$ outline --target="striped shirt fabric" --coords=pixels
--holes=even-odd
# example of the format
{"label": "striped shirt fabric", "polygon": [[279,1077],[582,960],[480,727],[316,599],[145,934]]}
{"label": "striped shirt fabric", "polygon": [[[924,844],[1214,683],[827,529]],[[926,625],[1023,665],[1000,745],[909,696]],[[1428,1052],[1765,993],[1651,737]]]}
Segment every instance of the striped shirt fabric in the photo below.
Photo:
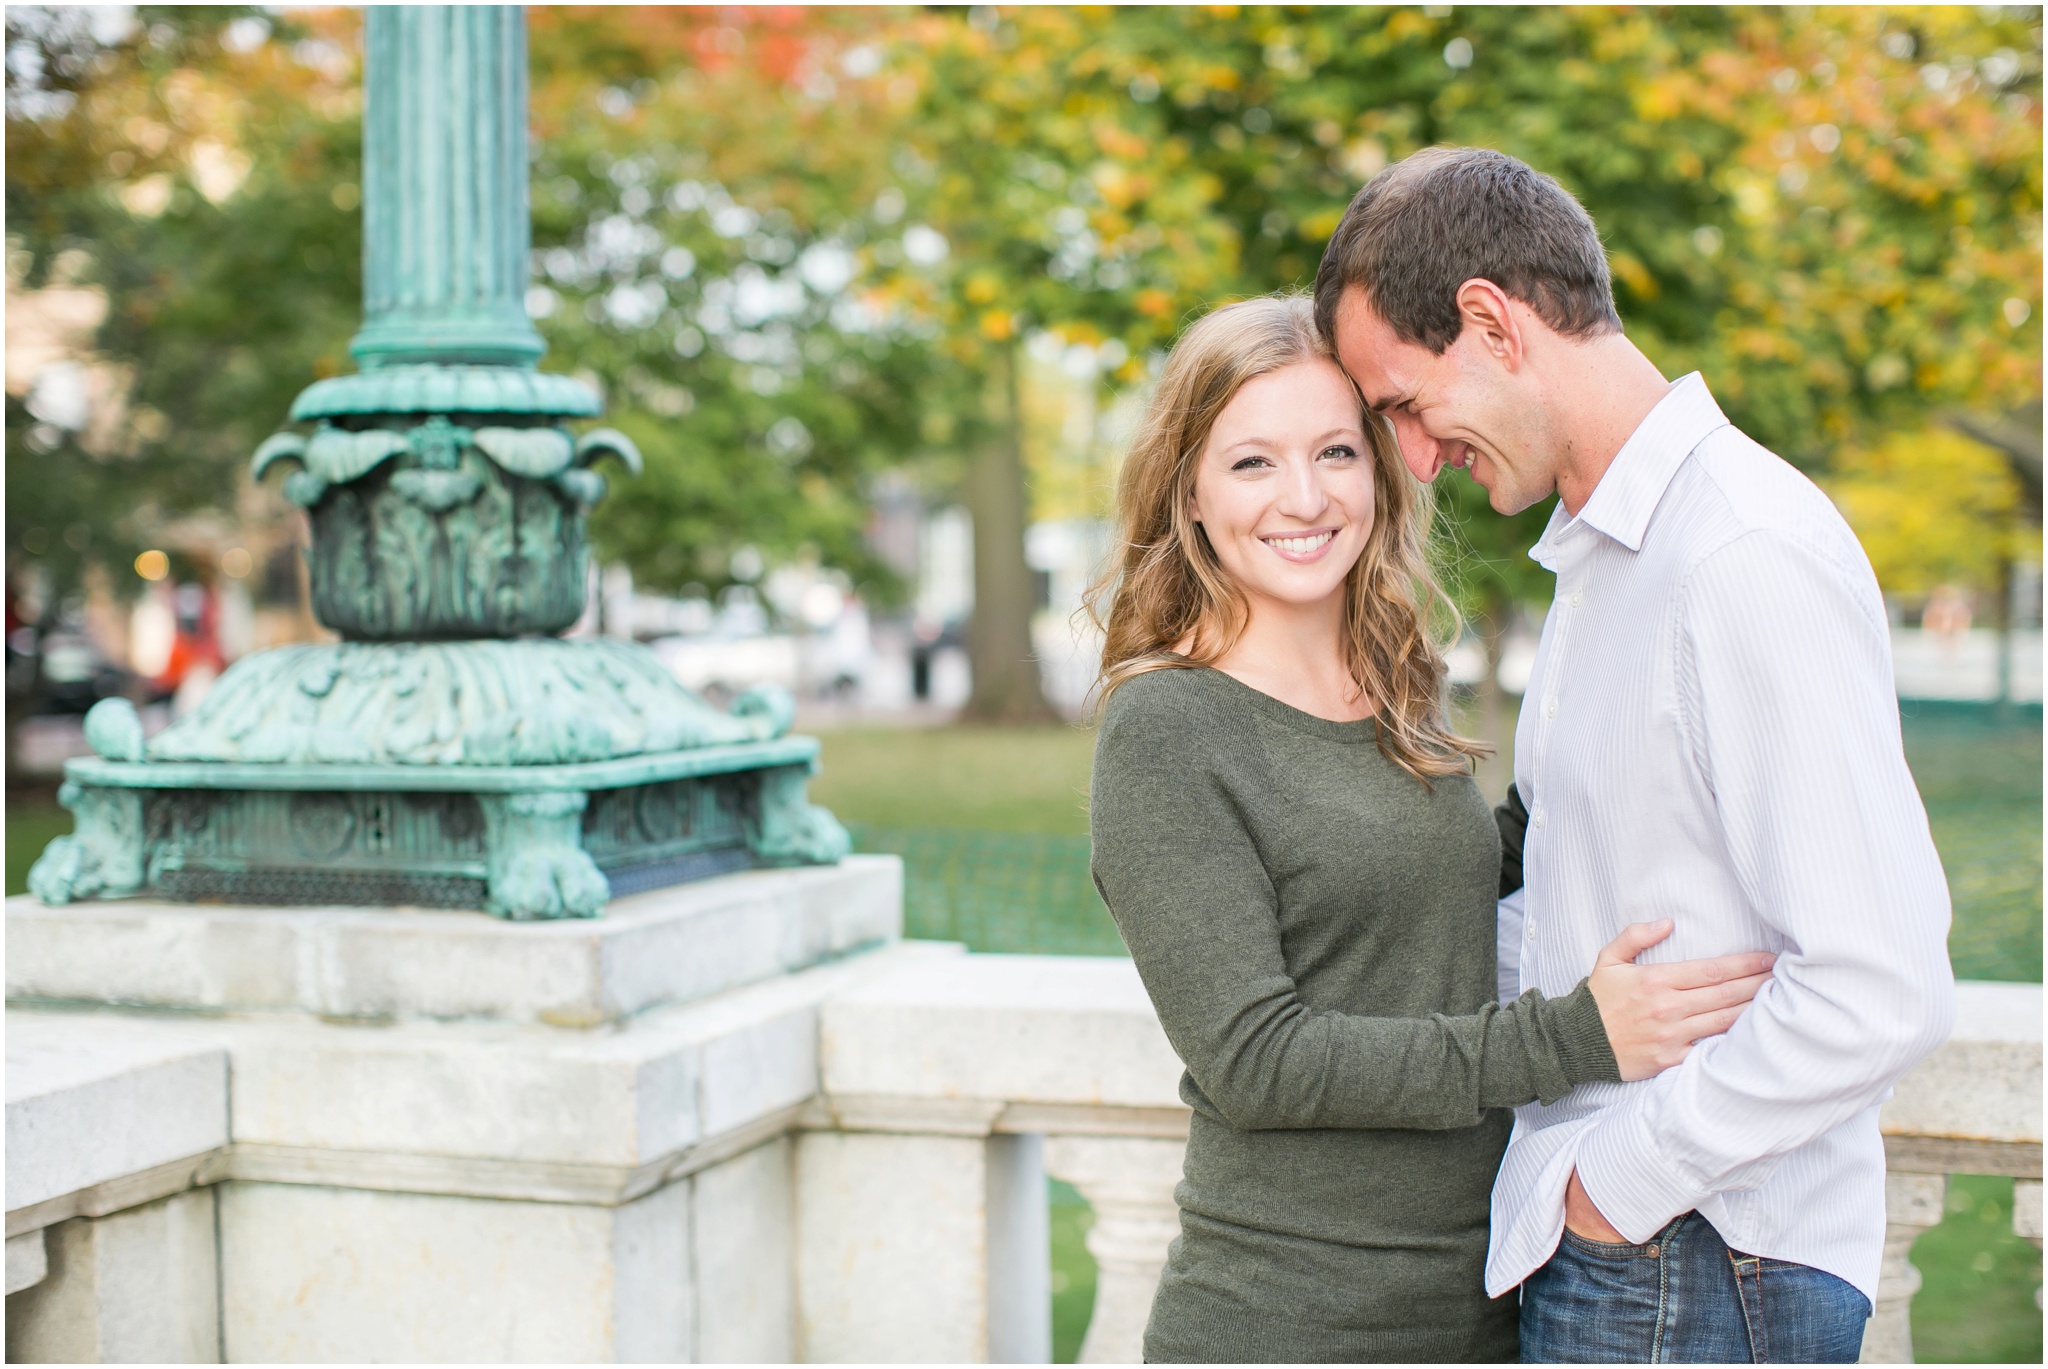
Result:
{"label": "striped shirt fabric", "polygon": [[1500,1296],[1548,1261],[1562,1235],[1564,1190],[1574,1166],[1600,1212],[1632,1242],[1645,1242],[1675,1217],[1696,1208],[1733,1249],[1829,1271],[1875,1299],[1885,1226],[1885,1161],[1877,1114],[1895,1079],[1945,1040],[1954,1013],[1947,886],[1903,752],[1884,607],[1869,562],[1839,513],[1812,482],[1729,424],[1697,373],[1675,382],[1619,453],[1576,518],[1559,504],[1531,556],[1558,577],[1516,731],[1515,781],[1529,812],[1522,896],[1502,906],[1503,984],[1568,994],[1626,923],[1672,918],[1674,934],[1638,959],[1647,964],[1763,948],[1779,955],[1774,975],[1736,1025],[1651,1081],[1582,1086],[1552,1106],[1522,1106],[1494,1189],[1487,1292]]}

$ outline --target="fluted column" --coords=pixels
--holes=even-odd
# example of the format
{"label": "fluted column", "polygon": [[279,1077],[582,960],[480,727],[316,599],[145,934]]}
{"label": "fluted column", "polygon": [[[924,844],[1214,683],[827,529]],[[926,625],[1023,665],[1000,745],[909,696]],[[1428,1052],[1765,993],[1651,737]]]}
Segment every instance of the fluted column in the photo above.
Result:
{"label": "fluted column", "polygon": [[364,227],[365,321],[350,350],[364,370],[402,363],[469,363],[531,367],[546,349],[524,312],[530,244],[526,112],[526,39],[524,11],[516,6],[368,6],[365,17]]}

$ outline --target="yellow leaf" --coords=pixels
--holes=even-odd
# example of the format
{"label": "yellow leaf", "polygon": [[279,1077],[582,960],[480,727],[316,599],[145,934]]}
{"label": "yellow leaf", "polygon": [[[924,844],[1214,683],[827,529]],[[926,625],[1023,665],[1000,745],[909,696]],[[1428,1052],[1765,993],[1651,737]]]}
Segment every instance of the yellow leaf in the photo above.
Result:
{"label": "yellow leaf", "polygon": [[1140,313],[1150,317],[1157,317],[1166,313],[1172,307],[1172,296],[1166,291],[1153,286],[1139,291],[1134,297],[1133,304]]}

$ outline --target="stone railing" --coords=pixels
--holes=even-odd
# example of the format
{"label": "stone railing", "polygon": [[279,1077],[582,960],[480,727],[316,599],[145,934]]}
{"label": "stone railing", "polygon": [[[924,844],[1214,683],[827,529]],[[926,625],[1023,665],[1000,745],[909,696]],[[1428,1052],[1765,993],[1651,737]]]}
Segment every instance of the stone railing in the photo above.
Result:
{"label": "stone railing", "polygon": [[1964,981],[1958,985],[1957,1020],[1949,1041],[1902,1080],[1881,1115],[1887,1153],[1887,1237],[1877,1308],[1865,1336],[1864,1363],[1911,1362],[1910,1302],[1922,1279],[1907,1255],[1921,1232],[1941,1220],[1950,1173],[2014,1176],[2013,1224],[2017,1234],[2040,1245],[2042,1237],[2042,986]]}
{"label": "stone railing", "polygon": [[[868,1158],[883,1183],[907,1185],[932,1135],[997,1138],[1011,1132],[1041,1135],[1044,1172],[1074,1184],[1096,1209],[1088,1244],[1101,1272],[1082,1362],[1138,1362],[1149,1301],[1178,1223],[1173,1198],[1188,1116],[1174,1093],[1179,1071],[1129,961],[1035,957],[967,956],[905,965],[826,1006],[822,1019],[825,1104],[838,1128],[887,1134],[869,1145]],[[1916,1237],[1941,1218],[1948,1173],[2015,1175],[2014,1226],[2038,1245],[2041,1237],[2042,991],[2039,985],[1959,984],[1957,1025],[1950,1041],[1904,1079],[1882,1114],[1889,1160],[1887,1249],[1878,1307],[1865,1339],[1864,1362],[1911,1362],[1909,1304],[1921,1278],[1906,1257]],[[916,1286],[911,1271],[938,1252],[926,1243],[938,1215],[903,1205],[890,1218],[904,1227],[893,1258],[876,1249],[871,1296]],[[881,1359],[896,1336],[835,1326],[810,1345],[829,1359]],[[805,1232],[824,1251],[861,1240],[859,1233]],[[918,1358],[974,1358],[966,1342],[944,1342]],[[1022,1258],[990,1256],[990,1275]]]}
{"label": "stone railing", "polygon": [[[1099,1266],[1095,1309],[1081,1355],[1083,1362],[1137,1363],[1151,1295],[1179,1221],[1172,1194],[1180,1176],[1189,1113],[1176,1094],[1180,1068],[1129,961],[1115,958],[961,955],[907,962],[826,1003],[821,1015],[821,1100],[800,1143],[800,1274],[804,1348],[811,1359],[1043,1362],[1051,1357],[1044,1175],[1067,1179],[1095,1209],[1088,1245]],[[959,1279],[943,1302],[932,1294],[938,1269]],[[977,1215],[975,1195],[984,1184],[989,1197]]]}
{"label": "stone railing", "polygon": [[[1177,1217],[1173,1201],[1187,1126],[1175,1061],[1128,960],[966,954],[956,947],[895,942],[901,885],[892,859],[856,858],[837,870],[760,872],[618,900],[599,922],[513,925],[466,914],[200,908],[131,903],[49,910],[24,899],[8,904],[7,1348],[9,1360],[409,1360],[1044,1361],[1051,1354],[1046,1175],[1072,1182],[1095,1208],[1096,1305],[1081,1358],[1132,1363]],[[1945,1173],[2013,1173],[2020,1234],[2040,1238],[2040,986],[1964,985],[1956,1037],[1903,1082],[1884,1116],[1892,1164],[1889,1260],[1865,1359],[1906,1359],[1911,1239],[1940,1216]]]}

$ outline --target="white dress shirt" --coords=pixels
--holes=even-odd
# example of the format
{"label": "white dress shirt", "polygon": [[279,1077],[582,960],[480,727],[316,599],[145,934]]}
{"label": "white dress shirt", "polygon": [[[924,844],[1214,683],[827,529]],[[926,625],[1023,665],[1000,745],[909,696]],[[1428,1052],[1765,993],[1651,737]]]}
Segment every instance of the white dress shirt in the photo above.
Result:
{"label": "white dress shirt", "polygon": [[1558,576],[1516,733],[1516,783],[1530,814],[1519,911],[1519,987],[1567,994],[1626,923],[1672,918],[1676,930],[1638,964],[1768,949],[1778,955],[1774,976],[1729,1033],[1700,1043],[1683,1063],[1647,1082],[1583,1085],[1554,1105],[1521,1107],[1493,1195],[1488,1294],[1502,1295],[1547,1261],[1561,1237],[1564,1192],[1573,1167],[1604,1217],[1632,1242],[1647,1242],[1673,1218],[1696,1208],[1735,1250],[1825,1269],[1874,1299],[1885,1230],[1885,1161],[1877,1114],[1895,1079],[1947,1037],[1953,1012],[1948,889],[1903,752],[1885,614],[1870,563],[1834,506],[1805,476],[1730,426],[1697,373],[1676,382],[1625,445],[1575,519],[1559,504],[1531,556]]}

